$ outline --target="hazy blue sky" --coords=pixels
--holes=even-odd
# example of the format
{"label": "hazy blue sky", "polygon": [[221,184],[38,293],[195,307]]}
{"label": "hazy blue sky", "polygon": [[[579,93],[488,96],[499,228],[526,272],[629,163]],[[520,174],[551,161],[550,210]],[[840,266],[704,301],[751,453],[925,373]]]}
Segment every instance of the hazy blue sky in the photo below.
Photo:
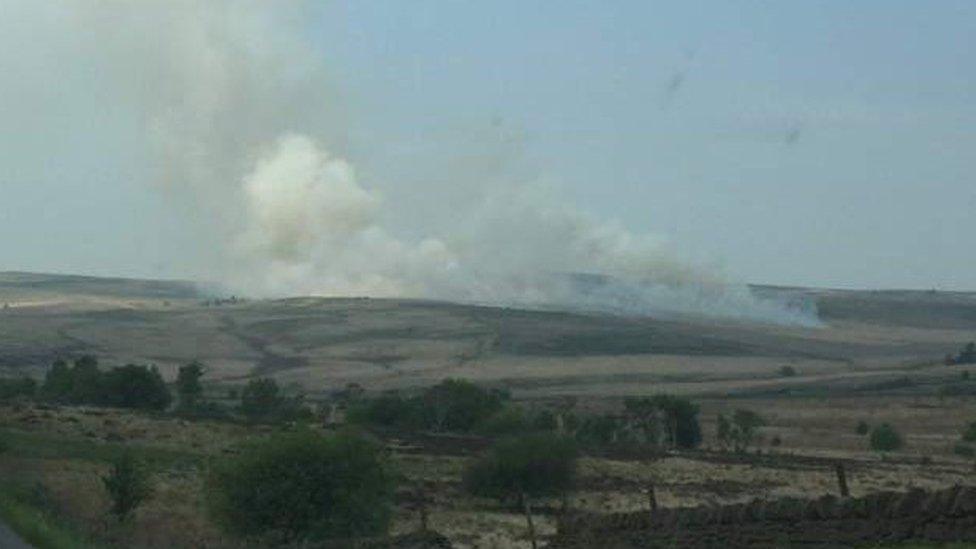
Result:
{"label": "hazy blue sky", "polygon": [[[452,221],[433,209],[458,198],[451,185],[468,170],[545,180],[564,187],[567,199],[600,217],[617,219],[631,230],[663,234],[680,253],[697,261],[717,263],[733,276],[750,282],[832,286],[976,289],[976,3],[969,1],[650,2],[646,1],[409,1],[336,2],[307,14],[306,30],[343,112],[329,132],[359,168],[364,184],[378,186],[403,206],[389,222],[411,228],[410,218],[430,215],[434,224]],[[71,63],[51,59],[70,54],[70,39],[33,32],[58,15],[38,15],[18,2],[0,2],[4,52],[0,54],[0,188],[0,269],[45,270],[172,276],[189,274],[205,252],[183,255],[195,238],[155,187],[140,183],[147,152],[139,146],[140,114],[135,108],[92,109],[108,91],[92,76],[82,53]]]}

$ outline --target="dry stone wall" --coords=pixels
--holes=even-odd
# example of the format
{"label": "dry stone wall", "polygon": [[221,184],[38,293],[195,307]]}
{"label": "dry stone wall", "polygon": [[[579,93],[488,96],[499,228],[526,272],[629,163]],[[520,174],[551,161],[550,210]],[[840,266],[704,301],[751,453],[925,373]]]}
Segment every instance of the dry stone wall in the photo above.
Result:
{"label": "dry stone wall", "polygon": [[756,500],[742,504],[657,510],[653,515],[649,512],[603,515],[569,515],[559,520],[558,531],[547,546],[552,549],[685,547],[846,547],[864,543],[914,540],[939,542],[958,541],[976,541],[976,486],[955,486],[941,491],[879,492],[860,498],[840,498],[828,495],[812,500],[789,498],[768,501]]}

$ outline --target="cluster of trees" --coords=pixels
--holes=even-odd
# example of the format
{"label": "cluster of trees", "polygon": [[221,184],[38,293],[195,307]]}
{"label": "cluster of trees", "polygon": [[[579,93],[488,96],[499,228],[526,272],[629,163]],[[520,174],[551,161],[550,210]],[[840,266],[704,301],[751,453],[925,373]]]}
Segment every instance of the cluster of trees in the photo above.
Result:
{"label": "cluster of trees", "polygon": [[[133,364],[101,370],[96,356],[84,355],[69,363],[63,360],[55,361],[40,384],[30,378],[0,379],[0,399],[27,398],[58,404],[103,406],[150,411],[166,411],[175,400],[171,390],[155,367]],[[269,378],[252,379],[240,392],[238,412],[249,422],[272,423],[309,419],[312,414],[299,398],[286,396],[276,382]],[[205,397],[202,379],[205,374],[205,366],[197,360],[180,367],[174,384],[176,405],[172,412],[183,417],[220,419],[230,417],[232,411]]]}
{"label": "cluster of trees", "polygon": [[498,437],[509,435],[554,432],[573,438],[581,446],[595,448],[617,445],[640,445],[675,448],[695,448],[701,443],[702,435],[698,417],[699,407],[687,398],[666,395],[626,399],[623,414],[590,415],[578,416],[565,410],[561,413],[548,409],[528,408],[512,403],[507,392],[478,386],[465,380],[447,379],[413,396],[391,391],[369,399],[357,393],[349,403],[347,419],[352,424],[409,430],[424,430],[436,432],[477,433]]}
{"label": "cluster of trees", "polygon": [[81,404],[150,410],[165,410],[173,400],[167,386],[156,368],[132,364],[103,371],[98,368],[98,361],[94,356],[86,355],[76,359],[71,366],[63,360],[56,361],[47,373],[37,395],[43,400],[68,404]]}
{"label": "cluster of trees", "polygon": [[945,356],[945,365],[966,364],[976,364],[976,342],[968,342],[956,355],[948,354]]}
{"label": "cluster of trees", "polygon": [[501,411],[510,397],[507,392],[484,388],[467,381],[458,379],[447,379],[412,397],[394,391],[387,392],[374,398],[358,398],[349,404],[347,419],[352,423],[411,430],[427,430],[437,432],[447,432],[468,433],[476,430]]}

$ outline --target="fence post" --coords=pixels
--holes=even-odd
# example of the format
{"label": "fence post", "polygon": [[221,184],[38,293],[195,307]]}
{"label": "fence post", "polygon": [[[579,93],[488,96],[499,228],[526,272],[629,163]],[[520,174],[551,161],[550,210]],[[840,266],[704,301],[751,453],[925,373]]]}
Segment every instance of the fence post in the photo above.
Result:
{"label": "fence post", "polygon": [[846,498],[850,496],[845,470],[844,466],[842,462],[837,462],[835,465],[835,470],[840,491],[842,497]]}
{"label": "fence post", "polygon": [[658,508],[658,505],[656,497],[656,493],[654,484],[649,484],[647,490],[647,494],[649,506],[649,510],[652,515],[655,514]]}
{"label": "fence post", "polygon": [[537,545],[536,534],[533,521],[528,497],[522,492],[520,492],[520,499],[522,500],[523,508],[526,518],[532,549],[537,549]]}

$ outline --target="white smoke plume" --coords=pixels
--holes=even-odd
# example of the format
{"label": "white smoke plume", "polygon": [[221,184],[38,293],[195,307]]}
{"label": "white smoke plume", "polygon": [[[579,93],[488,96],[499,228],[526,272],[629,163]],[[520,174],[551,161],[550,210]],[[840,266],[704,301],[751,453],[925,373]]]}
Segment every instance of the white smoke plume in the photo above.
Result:
{"label": "white smoke plume", "polygon": [[333,152],[342,117],[327,94],[332,87],[298,24],[312,4],[297,2],[145,2],[79,3],[71,10],[87,54],[102,60],[103,77],[112,79],[120,99],[141,114],[157,184],[183,200],[212,251],[200,276],[215,277],[231,289],[258,296],[316,295],[432,298],[476,303],[607,311],[628,314],[691,314],[787,323],[814,323],[815,316],[754,297],[744,285],[730,283],[717,273],[679,262],[659,237],[631,233],[617,223],[600,221],[529,184],[489,193],[476,173],[457,173],[457,184],[474,189],[464,222],[441,234],[426,234],[423,226],[409,232],[425,236],[409,239],[386,225],[384,212],[397,208],[378,191],[359,184],[354,166]]}

